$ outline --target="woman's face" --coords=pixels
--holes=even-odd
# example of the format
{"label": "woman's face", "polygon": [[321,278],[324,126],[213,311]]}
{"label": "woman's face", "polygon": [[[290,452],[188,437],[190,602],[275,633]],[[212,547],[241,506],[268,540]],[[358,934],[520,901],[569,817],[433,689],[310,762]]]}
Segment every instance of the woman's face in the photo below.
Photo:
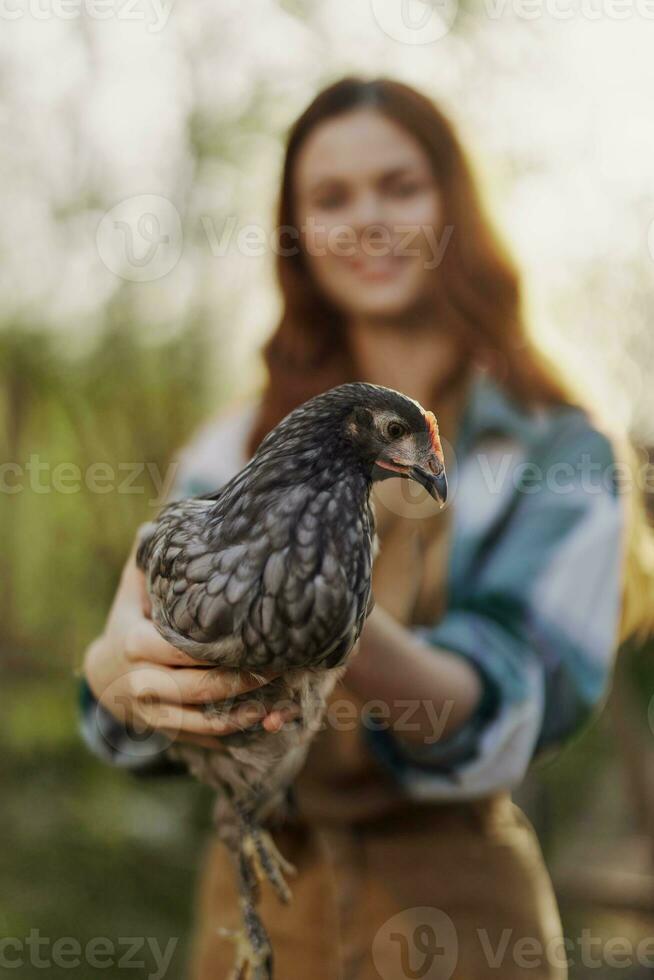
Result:
{"label": "woman's face", "polygon": [[435,269],[437,232],[440,222],[440,200],[429,160],[419,143],[400,126],[373,109],[359,109],[321,123],[308,137],[298,154],[294,176],[295,211],[310,273],[328,299],[348,317],[390,317],[403,314],[416,307],[427,294]]}

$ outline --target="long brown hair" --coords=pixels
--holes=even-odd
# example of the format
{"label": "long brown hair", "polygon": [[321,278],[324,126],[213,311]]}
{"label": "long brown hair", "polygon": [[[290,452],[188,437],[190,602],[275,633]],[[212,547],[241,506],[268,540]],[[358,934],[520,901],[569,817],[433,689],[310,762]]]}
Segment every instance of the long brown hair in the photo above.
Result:
{"label": "long brown hair", "polygon": [[[442,227],[452,229],[441,263],[433,272],[434,325],[448,326],[468,364],[483,362],[522,403],[570,401],[570,396],[528,334],[522,314],[520,280],[516,268],[497,237],[483,209],[472,172],[450,121],[428,98],[404,84],[384,78],[370,81],[348,77],[323,90],[296,121],[288,138],[278,211],[278,229],[298,229],[294,205],[295,168],[299,151],[314,129],[328,119],[362,107],[374,108],[410,133],[423,147],[431,163],[441,199]],[[264,352],[268,378],[251,448],[293,408],[328,387],[358,378],[358,369],[350,354],[345,316],[321,294],[307,268],[301,245],[277,251],[277,276],[284,304],[280,321]]]}
{"label": "long brown hair", "polygon": [[[441,262],[433,273],[434,330],[446,326],[457,343],[463,364],[481,364],[523,406],[583,403],[559,366],[548,358],[530,335],[523,312],[520,275],[486,215],[471,168],[450,121],[429,99],[407,85],[384,78],[366,80],[349,76],[322,91],[295,122],[289,134],[283,171],[278,213],[280,235],[292,228],[297,247],[277,250],[277,275],[284,305],[278,327],[264,349],[267,379],[249,446],[250,452],[287,413],[307,399],[335,385],[361,378],[349,348],[346,317],[322,295],[308,270],[300,242],[294,204],[295,169],[299,151],[313,130],[326,120],[368,106],[395,122],[419,142],[431,163],[441,199],[442,227],[453,229]],[[654,628],[654,548],[646,521],[642,495],[636,491],[630,495],[622,634]],[[633,462],[631,450],[624,444],[618,451]]]}

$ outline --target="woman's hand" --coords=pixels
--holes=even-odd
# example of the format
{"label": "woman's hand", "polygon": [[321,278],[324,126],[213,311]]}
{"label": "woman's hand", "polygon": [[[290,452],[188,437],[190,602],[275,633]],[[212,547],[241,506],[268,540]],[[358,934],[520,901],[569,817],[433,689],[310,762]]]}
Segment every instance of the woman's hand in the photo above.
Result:
{"label": "woman's hand", "polygon": [[100,703],[125,726],[139,732],[160,731],[170,738],[218,749],[220,737],[261,723],[268,732],[278,731],[292,715],[291,709],[269,711],[261,702],[244,703],[219,717],[213,717],[204,710],[205,705],[230,699],[240,694],[260,688],[272,678],[208,666],[193,659],[162,638],[149,618],[150,609],[143,573],[136,567],[134,551],[126,564],[103,634],[91,644],[86,653],[83,670],[91,690]]}

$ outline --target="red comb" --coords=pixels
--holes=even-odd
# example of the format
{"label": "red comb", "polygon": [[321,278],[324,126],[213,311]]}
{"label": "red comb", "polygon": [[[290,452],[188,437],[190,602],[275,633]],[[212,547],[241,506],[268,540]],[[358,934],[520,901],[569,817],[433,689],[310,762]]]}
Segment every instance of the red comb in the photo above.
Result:
{"label": "red comb", "polygon": [[432,448],[439,459],[443,462],[444,458],[439,434],[438,423],[433,413],[427,410],[424,414],[425,420],[430,437]]}

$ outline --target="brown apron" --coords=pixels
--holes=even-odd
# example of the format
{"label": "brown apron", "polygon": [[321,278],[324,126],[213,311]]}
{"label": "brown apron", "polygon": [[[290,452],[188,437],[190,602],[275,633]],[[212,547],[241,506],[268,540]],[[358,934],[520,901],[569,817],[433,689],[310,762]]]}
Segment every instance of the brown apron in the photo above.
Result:
{"label": "brown apron", "polygon": [[[319,734],[297,788],[301,818],[274,834],[281,851],[298,869],[291,882],[293,902],[285,908],[264,883],[261,910],[274,947],[276,980],[408,980],[411,976],[436,980],[512,980],[528,976],[537,980],[563,980],[567,973],[559,963],[561,928],[557,907],[536,836],[526,818],[504,793],[471,802],[420,804],[403,801],[383,772],[376,767],[356,733],[327,730]],[[191,979],[196,980],[228,980],[234,957],[233,944],[219,935],[220,926],[234,931],[240,927],[234,868],[222,844],[210,843],[203,866]],[[348,697],[343,688],[336,697]]]}
{"label": "brown apron", "polygon": [[[563,980],[567,975],[561,945],[561,925],[554,895],[534,830],[505,792],[472,802],[410,803],[368,752],[360,725],[329,724],[317,735],[296,785],[299,817],[275,833],[280,850],[295,866],[298,874],[290,881],[294,901],[284,908],[265,883],[260,910],[274,947],[276,980],[507,980]],[[382,549],[375,565],[374,591],[377,601],[403,623],[434,623],[443,609],[449,522],[443,514],[414,521],[412,505],[404,512],[400,500],[410,490],[403,481],[388,481],[377,513]],[[234,960],[234,945],[220,935],[220,927],[235,931],[240,925],[234,871],[229,855],[218,842],[211,842],[202,869],[190,980],[227,980]],[[360,710],[360,702],[341,684],[334,693],[331,705],[344,700]]]}

